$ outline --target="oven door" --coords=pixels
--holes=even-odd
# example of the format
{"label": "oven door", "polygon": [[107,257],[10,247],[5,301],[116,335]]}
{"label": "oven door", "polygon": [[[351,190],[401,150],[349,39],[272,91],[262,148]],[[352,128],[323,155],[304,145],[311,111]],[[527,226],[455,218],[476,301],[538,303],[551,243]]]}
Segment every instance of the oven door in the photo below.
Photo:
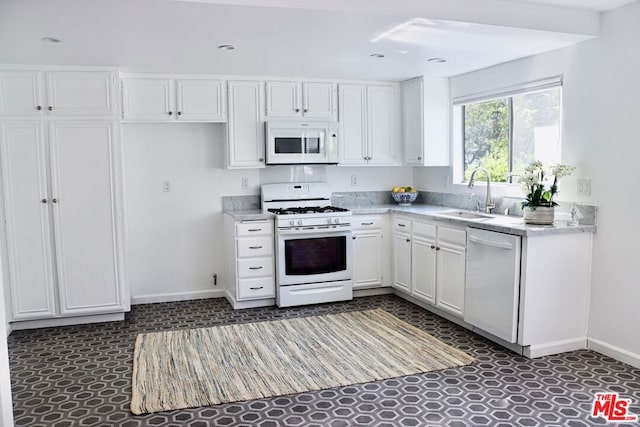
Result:
{"label": "oven door", "polygon": [[285,228],[278,230],[277,258],[277,286],[283,286],[346,280],[352,280],[352,238],[350,228],[341,230],[318,228],[298,230]]}

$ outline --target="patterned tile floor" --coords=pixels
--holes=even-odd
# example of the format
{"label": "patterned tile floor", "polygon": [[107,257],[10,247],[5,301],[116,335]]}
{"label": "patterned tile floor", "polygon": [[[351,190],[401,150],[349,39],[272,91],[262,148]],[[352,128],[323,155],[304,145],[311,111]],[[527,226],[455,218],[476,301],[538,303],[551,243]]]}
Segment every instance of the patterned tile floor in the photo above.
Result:
{"label": "patterned tile floor", "polygon": [[[234,311],[224,299],[216,299],[135,306],[126,321],[13,332],[9,338],[9,344],[15,421],[18,426],[303,426],[582,426],[607,424],[603,418],[590,418],[590,411],[594,392],[613,391],[632,401],[631,413],[640,415],[640,370],[590,351],[580,351],[532,360],[519,356],[395,296],[362,297],[350,302],[283,309],[273,307]],[[381,307],[442,340],[474,356],[477,361],[465,367],[309,393],[139,416],[132,416],[128,409],[131,391],[132,356],[135,337],[138,333],[179,328],[190,328],[369,309]]]}

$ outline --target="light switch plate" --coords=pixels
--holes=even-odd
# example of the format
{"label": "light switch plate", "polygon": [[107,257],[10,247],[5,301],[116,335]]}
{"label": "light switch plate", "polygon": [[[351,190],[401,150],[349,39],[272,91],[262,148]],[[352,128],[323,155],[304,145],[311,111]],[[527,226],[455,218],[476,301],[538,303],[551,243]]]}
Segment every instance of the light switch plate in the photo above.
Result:
{"label": "light switch plate", "polygon": [[578,195],[585,196],[591,196],[591,180],[589,179],[578,179],[577,182],[577,191]]}
{"label": "light switch plate", "polygon": [[169,180],[163,180],[162,183],[163,192],[170,192],[171,190],[171,184]]}

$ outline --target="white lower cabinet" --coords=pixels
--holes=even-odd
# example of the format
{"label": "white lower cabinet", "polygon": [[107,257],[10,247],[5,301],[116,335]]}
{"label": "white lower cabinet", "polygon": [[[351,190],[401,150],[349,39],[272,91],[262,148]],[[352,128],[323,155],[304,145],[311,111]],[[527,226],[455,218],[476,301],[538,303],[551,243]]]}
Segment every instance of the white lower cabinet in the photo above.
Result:
{"label": "white lower cabinet", "polygon": [[272,219],[243,221],[237,221],[227,213],[224,220],[225,234],[225,258],[227,297],[235,309],[261,305],[273,305],[275,296],[274,239],[274,225]]}
{"label": "white lower cabinet", "polygon": [[355,215],[352,218],[353,260],[353,289],[374,288],[384,286],[386,278],[388,277],[389,263],[388,251],[385,245],[384,237],[387,233],[388,227],[388,219],[387,215],[377,215],[373,216]]}
{"label": "white lower cabinet", "polygon": [[119,149],[116,123],[109,121],[35,121],[29,122],[9,121],[1,124],[0,136],[5,214],[7,226],[7,248],[13,321],[123,312],[128,310],[129,300],[124,289],[120,247],[122,243],[119,206]]}
{"label": "white lower cabinet", "polygon": [[461,318],[464,313],[465,269],[465,249],[466,231],[461,228],[420,221],[394,216],[393,220],[394,240],[394,287],[420,300]]}

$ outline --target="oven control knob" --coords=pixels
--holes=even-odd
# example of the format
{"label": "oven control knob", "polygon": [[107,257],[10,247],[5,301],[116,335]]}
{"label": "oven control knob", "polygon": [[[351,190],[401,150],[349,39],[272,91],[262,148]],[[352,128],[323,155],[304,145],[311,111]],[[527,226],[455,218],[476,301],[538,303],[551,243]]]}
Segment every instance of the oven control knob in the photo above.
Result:
{"label": "oven control knob", "polygon": [[300,218],[298,221],[297,219],[297,224],[298,226],[302,226],[303,222]]}
{"label": "oven control knob", "polygon": [[334,221],[335,224],[337,224],[341,221],[340,220],[339,218],[335,218]]}
{"label": "oven control knob", "polygon": [[290,220],[289,223],[291,226],[295,225],[295,221],[294,220]]}

